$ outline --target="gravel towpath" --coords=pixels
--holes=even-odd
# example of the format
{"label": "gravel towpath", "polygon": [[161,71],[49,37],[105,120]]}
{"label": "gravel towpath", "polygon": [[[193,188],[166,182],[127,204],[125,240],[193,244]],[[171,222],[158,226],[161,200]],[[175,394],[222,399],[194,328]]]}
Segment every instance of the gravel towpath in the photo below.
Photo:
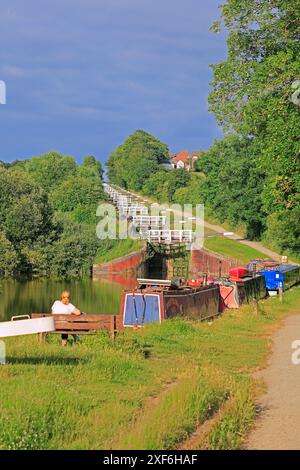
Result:
{"label": "gravel towpath", "polygon": [[262,411],[254,429],[250,435],[246,447],[247,449],[268,450],[272,449],[281,450],[300,450],[300,365],[293,364],[292,359],[292,355],[295,351],[292,347],[292,343],[296,340],[300,340],[300,304],[299,306],[299,315],[292,315],[286,319],[283,326],[274,336],[273,353],[270,358],[268,367],[260,373],[267,386],[267,392],[262,399],[260,404]]}

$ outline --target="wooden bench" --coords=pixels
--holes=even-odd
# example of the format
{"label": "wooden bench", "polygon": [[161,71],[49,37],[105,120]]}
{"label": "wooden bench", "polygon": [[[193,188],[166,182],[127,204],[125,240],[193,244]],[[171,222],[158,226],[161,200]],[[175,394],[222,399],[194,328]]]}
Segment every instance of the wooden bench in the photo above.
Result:
{"label": "wooden bench", "polygon": [[[78,335],[95,334],[102,330],[108,331],[113,340],[115,337],[116,333],[123,330],[123,322],[120,315],[109,315],[87,314],[75,315],[71,314],[67,315],[53,314],[32,314],[31,317],[33,319],[51,316],[55,318],[55,330],[49,334],[74,334]],[[44,340],[47,334],[42,333],[38,335],[41,342]]]}

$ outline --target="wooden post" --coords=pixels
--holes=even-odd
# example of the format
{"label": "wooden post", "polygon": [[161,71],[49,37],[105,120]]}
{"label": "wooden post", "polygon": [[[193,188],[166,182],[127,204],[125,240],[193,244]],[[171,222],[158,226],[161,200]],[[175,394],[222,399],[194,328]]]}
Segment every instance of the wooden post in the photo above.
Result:
{"label": "wooden post", "polygon": [[111,339],[114,340],[115,338],[115,330],[116,320],[116,316],[114,315],[111,316],[110,327],[110,331]]}
{"label": "wooden post", "polygon": [[281,285],[278,290],[279,302],[281,302],[282,304],[283,300],[283,289]]}
{"label": "wooden post", "polygon": [[46,337],[47,333],[38,333],[38,341],[41,345],[42,344],[46,342]]}

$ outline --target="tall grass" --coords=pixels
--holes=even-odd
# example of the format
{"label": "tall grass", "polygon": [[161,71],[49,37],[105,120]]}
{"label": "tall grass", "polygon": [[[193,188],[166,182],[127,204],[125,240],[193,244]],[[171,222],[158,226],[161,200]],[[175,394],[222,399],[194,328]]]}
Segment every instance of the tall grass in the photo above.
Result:
{"label": "tall grass", "polygon": [[1,398],[0,403],[0,449],[174,449],[191,436],[198,426],[213,416],[212,424],[194,446],[200,448],[223,449],[239,449],[255,417],[255,400],[261,386],[252,379],[251,372],[264,365],[270,350],[269,334],[273,332],[287,313],[298,312],[300,305],[300,287],[286,292],[283,305],[279,303],[277,297],[262,301],[259,314],[255,314],[251,306],[229,311],[211,323],[187,321],[176,319],[157,324],[147,325],[139,332],[127,331],[113,342],[104,334],[91,337],[82,337],[82,344],[61,348],[59,337],[51,335],[48,343],[40,345],[34,336],[7,339],[7,364],[0,367]]}

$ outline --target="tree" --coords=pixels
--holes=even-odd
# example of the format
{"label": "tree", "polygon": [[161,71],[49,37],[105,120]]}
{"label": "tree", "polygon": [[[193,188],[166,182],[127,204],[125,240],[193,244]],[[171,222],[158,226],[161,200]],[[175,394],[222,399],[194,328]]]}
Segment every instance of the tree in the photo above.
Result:
{"label": "tree", "polygon": [[90,268],[94,262],[95,256],[102,242],[96,236],[94,225],[78,224],[67,216],[62,219],[64,229],[61,238],[48,247],[48,255],[50,266],[51,274],[56,277],[65,279],[72,278],[77,278],[89,273]]}
{"label": "tree", "polygon": [[[277,240],[277,244],[283,252],[298,253],[300,252],[300,210],[298,207],[287,211],[282,210],[272,214],[267,218],[267,222],[268,228],[267,234],[271,234]],[[266,239],[272,245],[273,239]]]}
{"label": "tree", "polygon": [[7,277],[13,275],[14,271],[17,267],[18,263],[18,257],[16,252],[12,244],[6,237],[3,231],[0,231],[0,277]]}
{"label": "tree", "polygon": [[82,165],[78,168],[78,173],[80,176],[91,177],[97,177],[101,180],[102,180],[103,174],[103,169],[101,163],[93,156],[88,156],[84,157]]}
{"label": "tree", "polygon": [[157,198],[159,202],[165,202],[168,200],[167,189],[167,171],[163,170],[153,173],[144,183],[143,192],[146,196],[153,197]]}
{"label": "tree", "polygon": [[[254,144],[256,155],[256,166],[259,172],[265,174],[265,180],[261,189],[261,198],[266,217],[265,225],[267,229],[265,237],[283,250],[282,238],[278,227],[283,219],[292,221],[299,208],[300,178],[300,169],[298,141],[300,124],[299,103],[292,100],[293,85],[300,75],[300,64],[299,60],[300,48],[300,24],[299,20],[300,8],[300,0],[227,0],[222,9],[222,20],[228,31],[228,56],[227,60],[213,67],[214,73],[213,89],[209,99],[211,107],[219,123],[226,132],[249,139]],[[289,240],[288,244],[284,243],[286,249],[295,249],[297,242],[292,226],[289,235],[285,233],[284,238]],[[213,28],[217,30],[222,26],[218,21]]]}
{"label": "tree", "polygon": [[175,202],[175,194],[178,189],[188,186],[191,180],[191,177],[189,173],[184,169],[176,169],[178,170],[170,171],[168,172],[167,185],[167,193],[168,199],[166,199],[170,202]]}
{"label": "tree", "polygon": [[168,147],[154,137],[142,130],[138,130],[132,135],[127,138],[125,142],[116,149],[110,156],[107,162],[108,176],[111,182],[123,187],[139,191],[144,185],[144,184],[153,173],[160,170],[160,162],[168,157]]}
{"label": "tree", "polygon": [[72,176],[65,179],[51,194],[51,200],[55,209],[62,212],[70,212],[79,207],[86,206],[95,208],[101,199],[106,199],[101,181],[96,177]]}
{"label": "tree", "polygon": [[199,166],[205,174],[205,178],[200,187],[200,193],[205,204],[207,212],[217,218],[222,222],[227,221],[234,226],[245,225],[248,239],[259,238],[264,228],[265,214],[262,207],[261,195],[264,179],[264,173],[258,170],[256,166],[256,158],[257,156],[254,145],[250,140],[229,136],[221,141],[215,143],[204,157],[199,161]]}
{"label": "tree", "polygon": [[85,157],[82,165],[78,167],[73,157],[67,157],[51,152],[40,157],[34,157],[31,161],[17,162],[12,165],[0,165],[0,277],[21,275],[30,278],[34,276],[76,277],[88,272],[100,244],[95,232],[96,208],[100,201],[106,199],[101,179],[103,171],[100,163],[92,156]]}
{"label": "tree", "polygon": [[34,157],[25,164],[25,169],[32,179],[40,185],[47,192],[52,190],[59,186],[65,179],[71,176],[75,176],[77,171],[77,166],[73,156],[63,156],[56,152],[50,152],[40,156]]}
{"label": "tree", "polygon": [[176,189],[173,199],[175,202],[181,204],[182,206],[185,204],[191,204],[195,206],[203,201],[202,192],[201,194],[201,189],[203,182],[203,176],[198,173],[192,173],[191,178],[187,186],[179,187],[181,188]]}
{"label": "tree", "polygon": [[178,190],[182,188],[187,188],[191,180],[191,176],[185,169],[180,169],[172,171],[168,171],[160,169],[159,171],[152,174],[147,180],[144,184],[143,189],[143,193],[148,196],[152,197],[154,196],[159,202],[164,203],[168,202],[170,203],[174,202],[178,202],[175,196]]}
{"label": "tree", "polygon": [[9,240],[13,242],[15,245],[26,242],[32,242],[47,232],[50,224],[49,216],[46,212],[43,203],[44,201],[40,199],[35,199],[25,194],[12,205],[6,218],[5,225],[6,234]]}
{"label": "tree", "polygon": [[12,169],[7,170],[0,168],[0,185],[1,189],[0,196],[0,223],[5,232],[8,239],[14,244],[18,244],[22,241],[32,241],[41,235],[46,236],[52,229],[51,219],[54,211],[48,201],[47,194],[24,173],[20,173]]}

